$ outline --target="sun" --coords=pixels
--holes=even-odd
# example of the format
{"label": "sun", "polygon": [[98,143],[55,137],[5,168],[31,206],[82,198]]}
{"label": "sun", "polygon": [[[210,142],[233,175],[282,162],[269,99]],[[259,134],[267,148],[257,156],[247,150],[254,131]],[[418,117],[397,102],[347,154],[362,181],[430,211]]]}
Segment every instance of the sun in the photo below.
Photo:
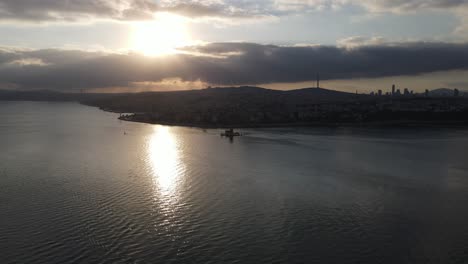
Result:
{"label": "sun", "polygon": [[158,56],[176,53],[178,48],[190,45],[192,41],[189,33],[188,32],[186,20],[182,17],[166,13],[156,15],[155,20],[144,22],[137,22],[133,24],[131,43],[131,49],[149,56]]}

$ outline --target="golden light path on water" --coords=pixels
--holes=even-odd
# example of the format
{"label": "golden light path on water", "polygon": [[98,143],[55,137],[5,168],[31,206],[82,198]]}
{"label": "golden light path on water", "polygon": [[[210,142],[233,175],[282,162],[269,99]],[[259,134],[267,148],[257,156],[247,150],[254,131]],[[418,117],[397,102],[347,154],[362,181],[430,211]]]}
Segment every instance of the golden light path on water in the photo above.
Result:
{"label": "golden light path on water", "polygon": [[155,192],[155,197],[158,197],[164,203],[172,203],[177,201],[178,195],[178,186],[182,180],[185,173],[185,166],[181,159],[181,148],[179,140],[176,135],[171,132],[172,128],[164,126],[155,126],[152,134],[151,134],[147,145],[148,149],[148,159],[152,174],[152,180]]}

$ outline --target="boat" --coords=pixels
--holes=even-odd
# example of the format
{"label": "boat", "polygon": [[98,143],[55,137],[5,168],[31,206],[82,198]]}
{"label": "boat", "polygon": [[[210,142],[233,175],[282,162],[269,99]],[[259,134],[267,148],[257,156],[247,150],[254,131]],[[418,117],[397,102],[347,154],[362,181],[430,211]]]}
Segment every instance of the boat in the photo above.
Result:
{"label": "boat", "polygon": [[229,137],[233,138],[232,137],[240,136],[242,135],[238,132],[235,132],[233,128],[226,130],[222,133],[221,132],[221,136],[225,137]]}

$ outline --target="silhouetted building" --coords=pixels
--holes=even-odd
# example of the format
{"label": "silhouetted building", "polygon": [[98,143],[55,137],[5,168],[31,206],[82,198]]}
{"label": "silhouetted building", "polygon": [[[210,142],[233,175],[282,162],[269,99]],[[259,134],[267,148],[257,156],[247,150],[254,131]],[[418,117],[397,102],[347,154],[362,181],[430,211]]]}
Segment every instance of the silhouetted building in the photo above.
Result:
{"label": "silhouetted building", "polygon": [[382,90],[378,90],[378,96],[382,96]]}
{"label": "silhouetted building", "polygon": [[395,95],[395,88],[396,90],[394,83],[392,86],[392,93],[390,94]]}
{"label": "silhouetted building", "polygon": [[459,96],[459,90],[458,89],[454,89],[454,96],[457,97]]}
{"label": "silhouetted building", "polygon": [[399,96],[401,95],[401,93],[400,89],[397,89],[396,91],[396,95]]}
{"label": "silhouetted building", "polygon": [[429,91],[427,88],[425,91],[425,97],[429,97]]}
{"label": "silhouetted building", "polygon": [[407,89],[409,88],[404,88],[404,94],[405,96],[409,96],[410,94],[409,90]]}

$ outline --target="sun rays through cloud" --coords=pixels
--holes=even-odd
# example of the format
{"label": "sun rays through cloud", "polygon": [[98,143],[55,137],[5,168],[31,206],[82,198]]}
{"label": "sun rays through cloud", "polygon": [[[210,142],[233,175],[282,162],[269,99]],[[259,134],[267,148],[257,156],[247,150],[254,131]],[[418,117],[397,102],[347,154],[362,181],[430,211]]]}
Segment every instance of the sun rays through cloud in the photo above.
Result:
{"label": "sun rays through cloud", "polygon": [[186,46],[192,45],[193,41],[190,35],[186,19],[182,17],[168,13],[162,13],[156,15],[154,20],[139,22],[135,22],[132,24],[131,45],[130,49],[144,54],[148,56],[158,56],[176,53],[179,48]]}

